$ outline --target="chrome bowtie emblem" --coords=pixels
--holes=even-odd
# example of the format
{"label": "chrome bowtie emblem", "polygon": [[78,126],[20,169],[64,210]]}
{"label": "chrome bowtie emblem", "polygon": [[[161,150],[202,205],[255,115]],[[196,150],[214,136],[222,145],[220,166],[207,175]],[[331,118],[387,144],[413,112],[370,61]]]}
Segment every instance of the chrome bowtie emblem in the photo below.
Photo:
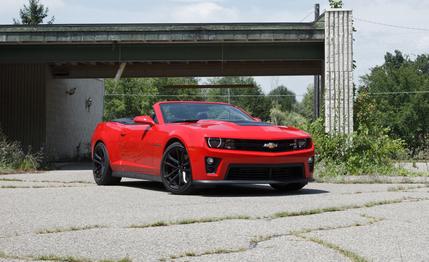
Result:
{"label": "chrome bowtie emblem", "polygon": [[263,145],[264,148],[273,149],[277,148],[278,146],[278,144],[270,142],[271,143],[267,143]]}

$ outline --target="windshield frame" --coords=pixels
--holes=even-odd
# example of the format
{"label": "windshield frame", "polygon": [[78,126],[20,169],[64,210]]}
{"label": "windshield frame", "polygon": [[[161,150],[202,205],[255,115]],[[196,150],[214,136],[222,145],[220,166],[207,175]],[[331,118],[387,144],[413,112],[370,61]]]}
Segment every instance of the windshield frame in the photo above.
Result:
{"label": "windshield frame", "polygon": [[[248,113],[242,109],[236,106],[229,104],[225,103],[209,102],[183,102],[180,101],[176,102],[163,102],[159,103],[159,111],[162,117],[164,124],[167,124],[196,122],[200,120],[213,120],[217,121],[236,122],[257,122],[254,117],[253,117]],[[166,116],[165,107],[165,106],[169,105],[173,105],[171,104],[187,106],[186,105],[190,106],[195,105],[207,105],[222,106],[229,107],[238,113],[248,119],[237,121],[218,119],[182,119],[185,121],[168,121]]]}

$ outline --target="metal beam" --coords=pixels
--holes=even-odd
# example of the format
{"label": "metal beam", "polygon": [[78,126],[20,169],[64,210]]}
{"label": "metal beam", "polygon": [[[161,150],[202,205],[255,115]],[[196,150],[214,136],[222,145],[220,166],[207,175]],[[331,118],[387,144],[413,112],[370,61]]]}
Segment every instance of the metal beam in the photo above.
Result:
{"label": "metal beam", "polygon": [[[236,76],[266,76],[289,75],[309,75],[322,74],[322,60],[307,60],[305,61],[268,61],[264,62],[252,61],[245,62],[233,61],[227,63],[215,62],[207,62],[173,63],[140,63],[128,64],[121,77],[183,77]],[[96,66],[85,65],[75,66],[70,64],[61,66],[51,65],[51,70],[53,77],[58,78],[113,78],[116,74],[117,70],[117,66],[107,63],[103,63]]]}
{"label": "metal beam", "polygon": [[163,87],[168,88],[175,88],[180,89],[185,88],[198,89],[213,88],[217,88],[221,89],[230,88],[255,88],[256,86],[252,84],[229,84],[231,85],[225,84],[204,84],[200,85],[168,85]]}
{"label": "metal beam", "polygon": [[108,45],[104,44],[80,45],[0,45],[0,63],[43,63],[98,62],[146,62],[150,61],[154,62],[158,61],[162,62],[187,61],[271,61],[298,60],[316,60],[323,59],[324,55],[324,44],[315,42],[306,42],[302,43],[230,43],[208,44],[119,44]]}

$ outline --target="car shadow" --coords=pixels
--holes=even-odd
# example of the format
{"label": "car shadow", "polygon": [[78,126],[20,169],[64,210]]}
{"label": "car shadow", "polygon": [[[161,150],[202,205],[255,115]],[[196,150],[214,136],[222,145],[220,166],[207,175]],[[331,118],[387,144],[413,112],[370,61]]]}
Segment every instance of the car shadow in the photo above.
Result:
{"label": "car shadow", "polygon": [[318,194],[329,193],[329,191],[321,190],[316,189],[304,188],[298,191],[292,192],[284,192],[274,189],[268,185],[222,185],[209,188],[199,189],[198,193],[202,196],[207,197],[270,197],[274,196],[297,195],[305,195]]}
{"label": "car shadow", "polygon": [[142,189],[156,191],[167,192],[165,188],[162,183],[158,182],[150,181],[122,181],[118,186],[123,186],[127,187],[140,188]]}
{"label": "car shadow", "polygon": [[51,169],[53,170],[72,171],[92,171],[93,169],[93,163],[89,161],[85,161],[81,162],[57,162],[51,163]]}
{"label": "car shadow", "polygon": [[[218,185],[214,186],[210,186],[201,188],[197,188],[195,192],[191,195],[197,195],[205,197],[270,197],[274,196],[297,195],[308,195],[329,193],[329,191],[310,188],[304,188],[299,191],[293,192],[284,192],[276,190],[272,188],[268,185]],[[148,181],[125,181],[120,183],[119,187],[120,186],[130,187],[162,192],[168,193],[162,184],[163,183]]]}

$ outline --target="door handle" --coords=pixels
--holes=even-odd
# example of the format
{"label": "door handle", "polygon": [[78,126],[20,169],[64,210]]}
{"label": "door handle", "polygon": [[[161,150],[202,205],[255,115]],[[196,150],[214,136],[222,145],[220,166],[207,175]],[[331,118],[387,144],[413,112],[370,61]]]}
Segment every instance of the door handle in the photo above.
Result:
{"label": "door handle", "polygon": [[121,137],[127,136],[126,135],[126,133],[120,133]]}

